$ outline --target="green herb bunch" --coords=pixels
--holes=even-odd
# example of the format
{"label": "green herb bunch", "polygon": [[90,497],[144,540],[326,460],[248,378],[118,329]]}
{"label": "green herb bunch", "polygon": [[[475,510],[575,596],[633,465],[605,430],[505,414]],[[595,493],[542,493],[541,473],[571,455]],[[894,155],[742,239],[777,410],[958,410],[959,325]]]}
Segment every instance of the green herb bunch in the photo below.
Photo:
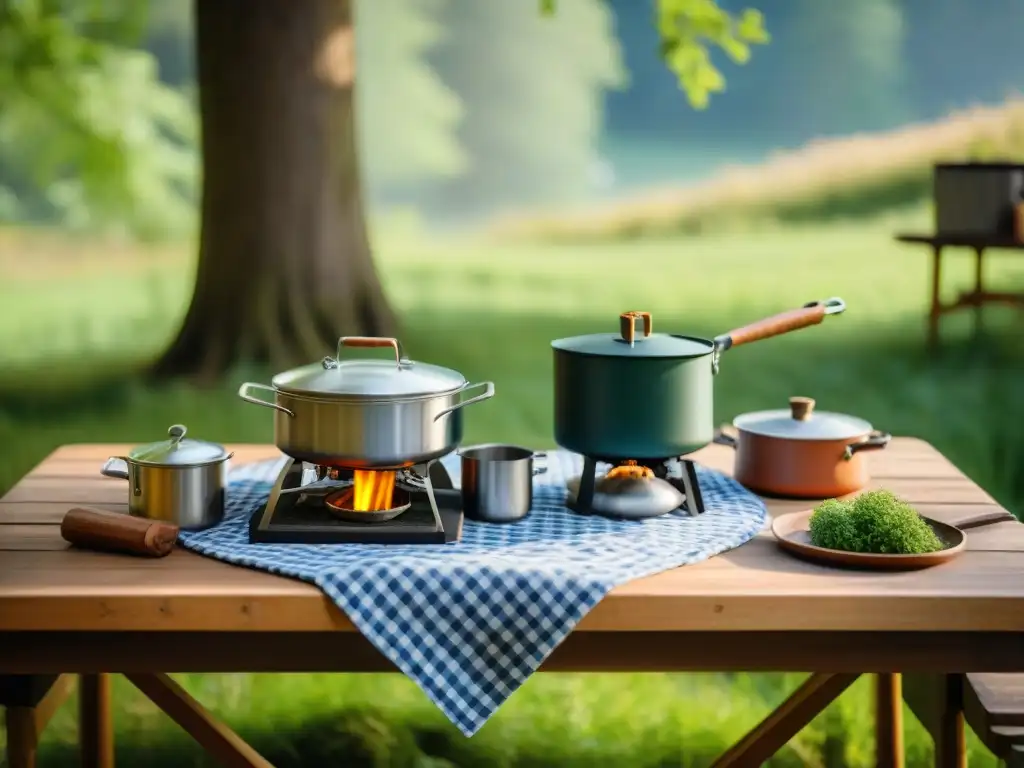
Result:
{"label": "green herb bunch", "polygon": [[852,501],[827,500],[816,507],[809,521],[810,542],[818,547],[854,552],[886,554],[922,554],[942,550],[943,544],[925,520],[907,503],[888,490],[866,492]]}

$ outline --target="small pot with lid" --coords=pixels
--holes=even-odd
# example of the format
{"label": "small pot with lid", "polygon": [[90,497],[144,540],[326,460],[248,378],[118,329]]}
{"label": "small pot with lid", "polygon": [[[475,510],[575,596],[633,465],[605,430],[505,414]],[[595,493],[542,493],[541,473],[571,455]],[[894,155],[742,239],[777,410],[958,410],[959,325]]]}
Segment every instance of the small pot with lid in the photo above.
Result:
{"label": "small pot with lid", "polygon": [[129,512],[134,516],[170,523],[185,529],[202,529],[218,524],[224,518],[226,481],[228,461],[233,454],[219,444],[186,438],[186,426],[174,425],[168,429],[168,439],[134,448],[125,457],[110,457],[101,469],[102,475],[129,481]]}
{"label": "small pot with lid", "polygon": [[[469,384],[464,376],[455,370],[408,359],[397,338],[341,337],[336,356],[273,376],[270,386],[244,382],[237,393],[244,401],[274,409],[275,443],[280,450],[295,459],[318,465],[385,470],[404,468],[436,459],[455,450],[463,436],[462,407],[493,397],[494,383]],[[340,359],[351,348],[391,348],[394,359]],[[272,393],[274,400],[265,400],[251,394],[255,389]],[[465,395],[478,387],[484,391],[469,398]]]}
{"label": "small pot with lid", "polygon": [[733,422],[735,436],[719,429],[714,442],[733,447],[736,451],[734,475],[737,481],[750,489],[767,495],[797,498],[833,498],[856,492],[868,484],[870,477],[863,452],[885,448],[891,440],[891,434],[874,429],[866,420],[847,415],[814,410],[815,400],[804,397],[791,397],[789,410],[770,410],[739,415]]}

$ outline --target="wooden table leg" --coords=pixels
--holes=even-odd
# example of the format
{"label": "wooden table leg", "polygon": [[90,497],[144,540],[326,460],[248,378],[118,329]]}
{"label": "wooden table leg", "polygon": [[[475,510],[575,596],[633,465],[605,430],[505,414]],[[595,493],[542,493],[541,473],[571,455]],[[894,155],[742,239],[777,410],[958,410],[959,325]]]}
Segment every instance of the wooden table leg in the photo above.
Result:
{"label": "wooden table leg", "polygon": [[81,765],[85,768],[114,768],[114,741],[112,715],[111,676],[105,672],[100,674],[84,674],[79,676],[79,741],[81,757]]}
{"label": "wooden table leg", "polygon": [[166,674],[126,674],[127,679],[158,707],[196,740],[214,759],[227,768],[272,768],[274,767],[225,724],[219,721],[175,681]]}
{"label": "wooden table leg", "polygon": [[29,707],[7,707],[5,711],[6,731],[6,765],[10,768],[35,768],[39,734],[36,727],[34,709]]}
{"label": "wooden table leg", "polygon": [[876,745],[876,765],[880,768],[904,768],[902,680],[900,674],[890,673],[875,674]]}
{"label": "wooden table leg", "polygon": [[910,675],[902,675],[903,697],[917,718],[933,739],[935,754],[934,765],[938,768],[967,768],[967,757],[963,708],[963,676],[958,674],[946,674],[919,673]]}
{"label": "wooden table leg", "polygon": [[817,673],[811,675],[794,693],[732,748],[713,763],[714,768],[760,766],[772,756],[858,678],[857,674],[837,674]]}
{"label": "wooden table leg", "polygon": [[932,282],[931,291],[931,303],[928,322],[928,346],[932,351],[938,346],[939,323],[941,314],[941,268],[942,246],[936,245],[933,249]]}
{"label": "wooden table leg", "polygon": [[974,248],[975,256],[975,270],[974,295],[973,315],[974,333],[975,337],[980,336],[983,331],[983,306],[981,297],[983,293],[983,258],[985,250],[982,246]]}
{"label": "wooden table leg", "polygon": [[62,675],[55,678],[46,677],[20,676],[18,683],[22,688],[17,703],[5,702],[6,748],[6,765],[10,768],[33,768],[36,763],[39,737],[55,713],[72,692],[74,679],[72,675]]}

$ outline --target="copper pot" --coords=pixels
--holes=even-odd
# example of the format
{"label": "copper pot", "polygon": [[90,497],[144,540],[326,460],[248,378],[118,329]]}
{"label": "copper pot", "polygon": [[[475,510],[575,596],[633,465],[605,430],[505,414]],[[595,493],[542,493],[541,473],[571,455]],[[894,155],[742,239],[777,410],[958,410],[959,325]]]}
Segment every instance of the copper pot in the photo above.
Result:
{"label": "copper pot", "polygon": [[858,491],[869,482],[869,474],[863,451],[883,449],[891,441],[891,435],[874,429],[870,423],[855,417],[830,412],[814,412],[815,400],[804,397],[792,397],[789,409],[756,412],[741,415],[733,421],[735,435],[719,430],[714,441],[736,449],[734,476],[739,482],[750,489],[766,495],[799,498],[834,498]]}

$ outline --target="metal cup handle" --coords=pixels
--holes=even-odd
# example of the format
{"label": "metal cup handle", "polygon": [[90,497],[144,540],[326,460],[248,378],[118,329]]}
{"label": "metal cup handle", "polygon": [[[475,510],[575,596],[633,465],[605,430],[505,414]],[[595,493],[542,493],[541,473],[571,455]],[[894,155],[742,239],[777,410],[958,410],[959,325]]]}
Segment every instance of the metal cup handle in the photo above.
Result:
{"label": "metal cup handle", "polygon": [[532,475],[535,476],[541,475],[547,473],[548,469],[547,462],[548,457],[546,452],[535,452],[532,459],[540,463],[533,467]]}

